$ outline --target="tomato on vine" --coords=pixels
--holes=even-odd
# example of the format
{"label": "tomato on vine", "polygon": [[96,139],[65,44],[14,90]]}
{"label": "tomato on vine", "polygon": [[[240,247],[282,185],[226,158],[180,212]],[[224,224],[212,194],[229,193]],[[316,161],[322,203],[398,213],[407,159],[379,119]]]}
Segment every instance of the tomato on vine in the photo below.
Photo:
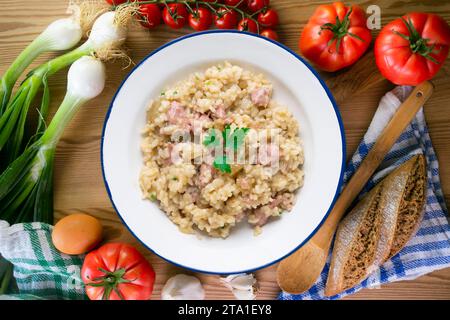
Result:
{"label": "tomato on vine", "polygon": [[258,33],[258,27],[257,23],[253,20],[249,18],[245,18],[241,20],[238,25],[238,30],[241,31],[245,31],[253,33]]}
{"label": "tomato on vine", "polygon": [[246,4],[246,0],[224,0],[224,4],[231,6],[237,6],[242,9],[244,9]]}
{"label": "tomato on vine", "polygon": [[279,22],[279,20],[277,12],[273,9],[268,9],[263,11],[258,14],[258,22],[261,26],[269,28],[273,28],[277,26]]}
{"label": "tomato on vine", "polygon": [[174,29],[178,29],[183,27],[186,23],[188,19],[188,13],[187,9],[185,5],[181,3],[169,3],[171,4],[166,4],[166,5],[163,11],[163,19],[165,23],[165,24]]}
{"label": "tomato on vine", "polygon": [[265,29],[261,31],[260,35],[276,41],[280,40],[279,39],[278,35],[274,30],[270,29]]}
{"label": "tomato on vine", "polygon": [[210,10],[204,7],[198,7],[200,8],[196,8],[190,13],[189,14],[189,24],[191,28],[197,31],[201,31],[206,30],[211,26],[213,18]]}
{"label": "tomato on vine", "polygon": [[111,5],[120,5],[127,2],[127,0],[107,0],[105,1]]}
{"label": "tomato on vine", "polygon": [[215,16],[214,17],[214,22],[216,27],[220,29],[231,29],[235,28],[238,22],[238,15],[236,11],[234,10],[222,7],[223,8],[218,9]]}
{"label": "tomato on vine", "polygon": [[140,6],[139,10],[139,14],[141,18],[140,24],[144,26],[144,27],[149,28],[153,28],[157,26],[161,23],[161,10],[158,4],[144,4]]}
{"label": "tomato on vine", "polygon": [[250,11],[254,13],[259,11],[263,9],[264,8],[269,6],[270,2],[269,0],[248,0],[247,2],[247,6]]}
{"label": "tomato on vine", "polygon": [[176,29],[182,28],[187,24],[196,31],[203,31],[209,29],[213,23],[216,28],[221,29],[236,29],[243,31],[254,33],[258,33],[263,29],[271,29],[264,32],[271,37],[276,37],[276,32],[272,30],[279,24],[277,11],[269,7],[271,0],[202,0],[201,3],[195,0],[156,0],[152,1],[142,0],[104,0],[113,6],[113,10],[118,6],[133,6],[138,2],[142,4],[139,7],[138,14],[141,24],[147,28],[153,28],[162,23],[161,20],[171,28]]}

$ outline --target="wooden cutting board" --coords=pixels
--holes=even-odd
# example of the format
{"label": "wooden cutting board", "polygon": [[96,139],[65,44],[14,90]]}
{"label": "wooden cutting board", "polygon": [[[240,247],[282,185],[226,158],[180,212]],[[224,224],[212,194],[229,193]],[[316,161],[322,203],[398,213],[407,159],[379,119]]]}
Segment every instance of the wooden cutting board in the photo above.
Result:
{"label": "wooden cutting board", "polygon": [[[100,169],[100,139],[104,119],[111,98],[129,69],[123,70],[120,63],[108,64],[108,77],[106,89],[100,97],[83,107],[67,129],[57,149],[55,176],[55,213],[56,219],[75,212],[85,212],[97,217],[104,223],[106,240],[121,241],[132,243],[150,260],[156,271],[155,299],[160,298],[160,291],[167,278],[178,272],[183,272],[152,254],[139,244],[120,221],[113,209],[105,190]],[[347,70],[331,74],[322,74],[338,103],[343,119],[346,132],[348,156],[352,155],[368,126],[379,100],[393,85],[381,77],[375,67],[373,53],[369,51],[358,63]],[[50,22],[64,14],[68,1],[54,0],[28,0],[24,9],[24,4],[15,0],[2,0],[0,12],[0,75],[29,42]],[[434,146],[438,155],[445,198],[448,204],[450,197],[450,83],[450,58],[433,81],[436,91],[427,104],[425,112]],[[450,268],[432,273],[413,281],[407,281],[385,285],[378,289],[363,290],[347,299],[450,299]],[[280,41],[296,51],[298,38],[303,27],[317,5],[332,1],[306,0],[271,0],[272,4],[279,12],[281,25],[279,29]],[[397,17],[411,11],[425,11],[439,14],[450,24],[450,0],[409,1],[374,0],[370,1],[346,1],[346,3],[359,3],[364,8],[373,3],[381,7],[382,25]],[[130,34],[127,44],[130,55],[136,63],[153,50],[170,40],[190,32],[186,29],[175,31],[162,26],[150,32],[137,25]],[[275,278],[275,265],[257,272],[260,288],[259,299],[274,299],[279,291]],[[226,299],[233,298],[230,292],[220,284],[216,276],[198,275],[205,285],[208,299]],[[66,72],[61,72],[50,79],[53,112],[65,94]],[[40,57],[36,64],[41,63],[52,55]],[[379,32],[374,30],[374,37]]]}

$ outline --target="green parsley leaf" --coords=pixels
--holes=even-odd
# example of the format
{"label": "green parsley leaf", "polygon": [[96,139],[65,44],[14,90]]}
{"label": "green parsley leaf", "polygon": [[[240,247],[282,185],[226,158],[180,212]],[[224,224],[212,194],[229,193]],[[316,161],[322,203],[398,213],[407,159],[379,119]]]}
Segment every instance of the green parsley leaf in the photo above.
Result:
{"label": "green parsley leaf", "polygon": [[213,163],[214,168],[215,168],[221,171],[221,172],[230,173],[231,173],[231,166],[227,163],[228,161],[226,154],[221,156],[216,156]]}
{"label": "green parsley leaf", "polygon": [[224,138],[225,140],[225,148],[228,149],[232,148],[234,151],[238,151],[239,147],[241,147],[244,142],[245,138],[246,135],[249,130],[249,128],[236,128],[231,134],[225,133],[226,137]]}
{"label": "green parsley leaf", "polygon": [[229,124],[227,124],[222,132],[222,136],[223,140],[225,142],[225,146],[230,135],[231,127]]}
{"label": "green parsley leaf", "polygon": [[[232,150],[236,152],[242,145],[244,141],[246,135],[250,129],[248,128],[237,128],[231,131],[231,127],[228,123],[224,129],[221,133],[225,149]],[[219,138],[218,130],[210,129],[208,135],[204,138],[203,144],[208,147],[212,147],[219,146],[222,142]],[[216,156],[213,164],[215,168],[223,172],[231,173],[231,168],[227,156],[223,155],[224,156]]]}
{"label": "green parsley leaf", "polygon": [[239,128],[234,131],[234,136],[233,145],[234,151],[238,151],[239,147],[241,147],[244,142],[246,134],[248,133],[249,129],[250,128]]}
{"label": "green parsley leaf", "polygon": [[212,147],[220,145],[221,142],[217,133],[217,130],[213,129],[210,129],[208,133],[205,137],[203,143],[204,145],[208,147]]}

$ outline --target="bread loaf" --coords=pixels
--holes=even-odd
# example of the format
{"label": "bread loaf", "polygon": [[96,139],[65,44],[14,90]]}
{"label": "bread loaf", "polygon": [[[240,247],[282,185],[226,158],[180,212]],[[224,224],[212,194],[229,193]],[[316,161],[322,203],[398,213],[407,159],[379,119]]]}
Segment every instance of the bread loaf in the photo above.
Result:
{"label": "bread loaf", "polygon": [[381,230],[380,226],[381,218],[380,210],[384,206],[381,191],[381,185],[378,185],[369,192],[341,222],[338,228],[334,244],[331,263],[324,295],[331,296],[352,287],[366,277],[368,268],[373,265]]}
{"label": "bread loaf", "polygon": [[380,238],[373,268],[376,268],[401,250],[412,236],[416,230],[422,217],[426,194],[426,165],[424,155],[417,155],[406,162],[392,173],[382,182],[383,186],[383,192],[386,199],[386,205],[383,209],[382,214],[382,222]]}
{"label": "bread loaf", "polygon": [[334,245],[330,269],[325,290],[327,296],[334,295],[358,284],[383,263],[402,249],[417,229],[422,216],[423,208],[425,202],[426,180],[426,167],[424,155],[416,155],[394,171],[370,191],[341,222],[338,228]]}

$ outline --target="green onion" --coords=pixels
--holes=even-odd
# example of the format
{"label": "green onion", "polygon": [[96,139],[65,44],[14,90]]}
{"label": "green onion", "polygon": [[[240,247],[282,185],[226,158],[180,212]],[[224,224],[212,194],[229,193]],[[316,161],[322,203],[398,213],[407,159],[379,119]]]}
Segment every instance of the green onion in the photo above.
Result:
{"label": "green onion", "polygon": [[5,111],[11,95],[13,87],[20,76],[24,71],[42,52],[66,50],[72,47],[79,42],[82,36],[82,29],[79,23],[73,18],[64,18],[53,22],[23,50],[3,75],[0,81],[0,116]]}
{"label": "green onion", "polygon": [[103,64],[98,60],[90,56],[85,56],[76,61],[69,70],[67,92],[56,114],[42,136],[27,148],[22,155],[12,162],[0,176],[0,219],[5,220],[12,224],[19,222],[38,221],[53,223],[53,163],[56,146],[66,126],[83,104],[96,96],[103,90],[105,79],[105,72]]}
{"label": "green onion", "polygon": [[[7,172],[0,176],[0,186],[7,186],[2,191],[1,202],[3,207],[6,203],[16,204],[22,202],[24,207],[13,220],[17,222],[40,221],[52,223],[53,219],[52,206],[52,179],[53,171],[52,166],[54,150],[46,150],[47,146],[39,141],[32,147],[30,152],[13,166],[8,167]],[[58,20],[49,25],[45,31],[40,35],[21,53],[7,70],[0,80],[0,117],[6,111],[14,84],[23,72],[38,55],[45,51],[65,50],[74,46],[81,38],[83,31],[87,30],[91,23],[102,11],[101,5],[91,2],[84,2],[79,4],[72,3],[69,7],[73,14],[71,18]],[[0,119],[0,137],[11,135],[12,132],[2,133],[7,121],[11,118],[16,122],[19,118],[21,123],[25,118],[24,109],[28,108],[39,86],[37,84],[41,81],[43,88],[43,93],[41,105],[41,117],[38,127],[38,132],[42,132],[45,126],[43,115],[47,114],[50,96],[47,81],[48,72],[38,76],[40,71],[44,70],[48,67],[47,71],[57,70],[58,60],[36,69],[32,80],[28,80],[28,84],[35,86],[31,89],[22,85],[19,93],[14,97],[15,105],[19,107],[19,112],[12,108],[8,109],[8,115]],[[26,173],[21,175],[21,180],[16,183],[6,181],[21,165],[24,171],[28,167],[24,160],[28,159],[37,149],[36,156],[39,157],[46,154],[46,165],[39,173],[38,166],[32,167],[34,173],[41,177],[30,194],[30,185],[25,179]],[[0,255],[0,295],[8,292],[13,285],[13,265]],[[16,101],[22,101],[26,106],[21,105]],[[42,145],[42,150],[38,150],[37,145]],[[11,130],[14,126],[6,128]],[[76,59],[76,54],[71,57]],[[27,90],[27,94],[22,93]],[[28,78],[32,77],[31,73]]]}
{"label": "green onion", "polygon": [[[70,49],[80,41],[83,32],[79,22],[74,17],[55,20],[24,49],[5,72],[0,80],[0,116],[4,113],[8,104],[13,88],[18,79],[29,65],[42,53],[50,51],[58,51]],[[0,256],[0,294],[6,293],[13,278],[13,265],[7,260]],[[46,84],[43,91],[48,91]],[[12,115],[9,113],[5,120]]]}
{"label": "green onion", "polygon": [[103,14],[95,21],[88,39],[84,44],[70,52],[51,60],[35,69],[31,72],[21,85],[11,101],[8,105],[4,113],[0,118],[0,151],[5,147],[6,151],[6,164],[10,163],[17,158],[24,148],[23,142],[24,138],[24,130],[26,118],[31,104],[38,92],[41,86],[43,86],[43,95],[41,105],[39,110],[40,116],[37,127],[36,135],[33,137],[32,142],[37,140],[45,129],[45,119],[47,116],[50,97],[47,80],[53,74],[68,66],[81,57],[90,55],[98,52],[115,54],[114,50],[120,46],[124,41],[126,37],[126,25],[116,24],[114,12],[108,12]]}
{"label": "green onion", "polygon": [[37,133],[41,134],[45,125],[44,119],[46,118],[48,111],[50,96],[47,80],[49,76],[66,67],[82,56],[86,55],[88,51],[78,48],[77,49],[54,59],[33,70],[28,76],[15,94],[3,115],[0,118],[0,149],[5,146],[7,151],[7,163],[9,163],[19,155],[23,148],[23,142],[26,118],[30,107],[41,86],[43,86],[43,96],[39,112],[40,116],[38,123]]}

